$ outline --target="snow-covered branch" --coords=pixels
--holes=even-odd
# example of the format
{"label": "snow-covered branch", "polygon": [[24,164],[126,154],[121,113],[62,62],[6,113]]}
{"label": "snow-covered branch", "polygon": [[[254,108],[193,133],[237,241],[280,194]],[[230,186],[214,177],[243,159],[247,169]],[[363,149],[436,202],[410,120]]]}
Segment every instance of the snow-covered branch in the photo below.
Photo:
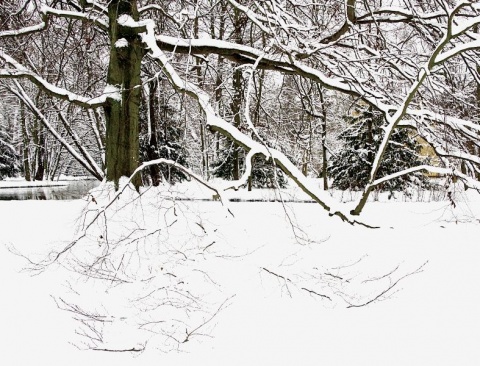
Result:
{"label": "snow-covered branch", "polygon": [[277,71],[287,74],[295,74],[317,82],[327,89],[334,90],[360,98],[382,111],[386,112],[394,107],[385,103],[386,97],[379,92],[370,89],[363,85],[358,84],[340,77],[336,78],[330,77],[318,69],[309,66],[301,62],[290,59],[285,55],[270,55],[259,49],[226,41],[207,39],[182,39],[174,37],[162,35],[156,36],[158,47],[162,50],[185,54],[218,54],[234,62],[254,65],[259,59],[257,68]]}
{"label": "snow-covered branch", "polygon": [[136,175],[146,168],[153,165],[162,165],[160,164],[168,165],[174,168],[179,170],[205,187],[211,190],[216,194],[223,205],[226,205],[227,200],[223,198],[223,190],[215,185],[203,179],[203,178],[186,167],[170,159],[161,158],[142,163],[133,173],[128,180],[130,183]]}
{"label": "snow-covered branch", "polygon": [[95,177],[100,180],[104,179],[104,174],[93,158],[91,156],[84,148],[79,141],[79,137],[72,131],[75,137],[79,143],[77,145],[79,148],[82,155],[79,154],[63,137],[52,125],[44,114],[39,110],[35,104],[27,94],[21,85],[16,80],[15,82],[16,90],[12,88],[9,90],[21,99],[36,116],[49,131],[67,150],[87,171]]}
{"label": "snow-covered branch", "polygon": [[361,198],[356,206],[351,212],[353,215],[359,215],[367,201],[369,195],[371,191],[371,186],[375,179],[390,139],[395,129],[404,117],[408,113],[410,105],[417,94],[420,88],[437,65],[437,58],[454,37],[459,35],[459,32],[454,34],[452,30],[455,16],[465,7],[471,3],[466,1],[461,1],[450,11],[448,21],[448,28],[444,35],[430,55],[428,59],[419,70],[417,80],[411,85],[409,90],[406,95],[396,109],[395,113],[391,115],[387,112],[385,115],[388,125],[385,129],[385,134],[375,156],[370,173],[369,183],[365,189]]}
{"label": "snow-covered branch", "polygon": [[10,30],[0,31],[0,38],[5,37],[11,37],[27,35],[38,32],[44,30],[47,26],[47,22],[42,22],[35,25],[30,26],[19,29],[14,30]]}
{"label": "snow-covered branch", "polygon": [[36,73],[29,70],[4,51],[5,50],[0,49],[0,60],[2,60],[6,63],[12,66],[12,68],[0,68],[0,78],[17,79],[28,79],[42,90],[47,93],[60,99],[66,100],[73,103],[86,108],[93,108],[102,106],[106,102],[107,98],[112,97],[112,93],[107,89],[101,96],[94,98],[90,98],[76,94],[65,89],[52,84]]}
{"label": "snow-covered branch", "polygon": [[422,171],[430,173],[438,174],[448,176],[450,175],[459,178],[466,184],[470,187],[480,191],[480,182],[462,173],[455,169],[451,169],[427,165],[418,166],[403,170],[383,177],[376,180],[367,187],[367,189],[372,189],[377,186],[387,181],[398,178],[402,176]]}
{"label": "snow-covered branch", "polygon": [[79,12],[73,11],[61,10],[46,6],[43,6],[41,9],[42,14],[46,16],[52,16],[80,20],[88,21],[94,24],[101,29],[105,31],[108,30],[108,22],[103,19],[99,15],[94,12]]}
{"label": "snow-covered branch", "polygon": [[88,21],[94,24],[102,30],[107,31],[108,29],[108,23],[95,13],[89,12],[80,12],[61,10],[44,5],[40,10],[42,16],[42,20],[40,23],[18,29],[0,31],[0,38],[7,37],[25,36],[31,34],[40,32],[46,29],[49,24],[49,17],[53,16],[61,18],[65,18]]}
{"label": "snow-covered branch", "polygon": [[294,164],[282,153],[274,149],[269,149],[260,143],[255,141],[250,137],[244,134],[231,124],[216,115],[215,110],[211,104],[209,96],[193,84],[180,77],[158,45],[158,37],[155,37],[154,28],[154,23],[152,22],[147,25],[147,32],[143,34],[143,39],[145,43],[151,50],[150,56],[161,64],[166,75],[175,88],[184,92],[191,96],[197,100],[206,117],[207,125],[211,130],[219,132],[223,135],[232,140],[248,151],[253,150],[257,154],[261,154],[267,159],[272,158],[278,167],[282,169],[290,178],[292,178],[301,189],[324,208],[332,215],[338,216],[343,220],[352,224],[359,223],[348,214],[344,213],[344,208],[330,197],[327,193],[322,191],[304,176]]}
{"label": "snow-covered branch", "polygon": [[[399,126],[413,128],[434,150],[439,157],[453,158],[471,162],[476,164],[480,164],[480,157],[465,150],[465,141],[461,139],[462,134],[473,144],[480,146],[480,135],[475,134],[475,130],[470,131],[463,126],[450,121],[446,117],[445,120],[436,120],[442,131],[440,131],[431,124],[426,124],[420,120],[419,121],[411,120],[405,120],[400,123]],[[445,131],[451,132],[452,138],[445,138]],[[439,138],[439,134],[444,135],[443,138]],[[447,145],[445,140],[449,140]]]}

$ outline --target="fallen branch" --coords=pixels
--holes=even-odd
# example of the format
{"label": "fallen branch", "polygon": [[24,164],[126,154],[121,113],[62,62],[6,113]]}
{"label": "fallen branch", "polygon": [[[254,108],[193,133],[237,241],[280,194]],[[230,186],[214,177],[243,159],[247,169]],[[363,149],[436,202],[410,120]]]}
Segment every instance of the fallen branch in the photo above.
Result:
{"label": "fallen branch", "polygon": [[398,279],[393,283],[386,289],[372,299],[364,303],[358,304],[348,304],[350,305],[346,308],[351,308],[362,307],[372,303],[378,300],[383,296],[389,292],[401,281],[406,278],[418,273],[423,272],[423,267],[429,262],[427,261],[424,263],[414,271],[406,274]]}
{"label": "fallen branch", "polygon": [[142,348],[134,348],[134,347],[130,349],[116,349],[98,348],[92,348],[91,350],[95,351],[114,352],[120,352],[118,353],[125,352],[142,352],[146,349],[144,347]]}

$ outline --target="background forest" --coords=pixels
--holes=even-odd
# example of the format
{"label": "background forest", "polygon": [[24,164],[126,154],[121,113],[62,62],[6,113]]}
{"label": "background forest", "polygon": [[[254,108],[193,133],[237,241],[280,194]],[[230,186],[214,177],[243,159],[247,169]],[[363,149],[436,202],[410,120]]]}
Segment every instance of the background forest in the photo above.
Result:
{"label": "background forest", "polygon": [[[285,186],[286,176],[299,175],[288,170],[283,162],[270,159],[277,150],[305,176],[323,178],[323,188],[328,189],[328,178],[340,189],[365,190],[364,198],[375,180],[396,173],[416,174],[419,179],[403,178],[395,184],[379,184],[384,189],[403,189],[410,184],[424,186],[423,174],[408,169],[438,172],[438,168],[446,168],[445,174],[462,174],[465,183],[475,187],[479,163],[477,115],[479,96],[476,49],[476,4],[469,2],[452,3],[444,2],[329,1],[321,4],[271,1],[112,1],[108,2],[31,0],[7,2],[0,7],[2,53],[0,133],[1,177],[21,175],[27,180],[55,179],[60,175],[90,175],[102,181],[108,171],[107,179],[116,181],[123,175],[129,176],[141,163],[163,158],[188,168],[206,180],[216,177],[238,181],[247,170],[246,179],[241,184],[249,188]],[[130,27],[131,39],[115,34],[113,8],[139,19],[154,19],[157,46],[168,52],[168,67],[150,54],[147,45],[138,61],[132,95],[122,94],[121,98],[133,100],[134,110],[123,110],[115,118],[111,104],[116,98],[114,62],[122,70],[134,62],[120,51],[133,49],[130,40],[141,36],[141,31]],[[142,172],[142,184],[174,183],[188,177],[185,173],[165,163],[150,166]],[[208,113],[216,114],[239,133],[267,150],[262,153],[229,132],[210,123]],[[209,112],[176,83],[176,77],[210,98]],[[450,26],[459,28],[454,17],[462,18],[467,25],[451,32]],[[120,151],[113,142],[119,137],[126,141]],[[106,169],[109,161],[126,169]],[[126,81],[125,73],[119,79],[123,89]],[[135,116],[127,124],[121,116]]]}

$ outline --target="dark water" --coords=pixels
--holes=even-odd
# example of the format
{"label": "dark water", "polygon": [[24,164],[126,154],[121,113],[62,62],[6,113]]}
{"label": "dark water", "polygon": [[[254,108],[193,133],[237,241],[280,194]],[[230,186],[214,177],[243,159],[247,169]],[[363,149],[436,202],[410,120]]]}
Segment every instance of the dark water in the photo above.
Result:
{"label": "dark water", "polygon": [[95,180],[83,180],[81,181],[64,181],[65,185],[63,186],[44,187],[24,188],[0,188],[0,200],[70,200],[79,199],[86,195],[89,190],[99,185],[100,182]]}

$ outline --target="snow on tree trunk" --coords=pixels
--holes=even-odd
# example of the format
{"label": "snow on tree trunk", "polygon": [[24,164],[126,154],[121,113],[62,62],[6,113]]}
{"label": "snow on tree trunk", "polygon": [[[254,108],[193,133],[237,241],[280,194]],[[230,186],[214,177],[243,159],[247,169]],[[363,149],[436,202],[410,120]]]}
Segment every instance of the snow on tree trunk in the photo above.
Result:
{"label": "snow on tree trunk", "polygon": [[[107,181],[113,181],[117,187],[119,179],[123,176],[130,176],[139,164],[139,111],[141,99],[141,80],[140,73],[141,61],[144,55],[144,48],[137,29],[126,26],[121,22],[132,18],[137,22],[139,18],[136,1],[126,0],[114,0],[109,3],[108,10],[109,19],[110,57],[107,79],[107,89],[112,92],[107,97],[107,102],[104,108],[106,119],[106,164],[107,170],[106,175]],[[138,188],[141,183],[140,176],[136,176],[132,183]]]}

